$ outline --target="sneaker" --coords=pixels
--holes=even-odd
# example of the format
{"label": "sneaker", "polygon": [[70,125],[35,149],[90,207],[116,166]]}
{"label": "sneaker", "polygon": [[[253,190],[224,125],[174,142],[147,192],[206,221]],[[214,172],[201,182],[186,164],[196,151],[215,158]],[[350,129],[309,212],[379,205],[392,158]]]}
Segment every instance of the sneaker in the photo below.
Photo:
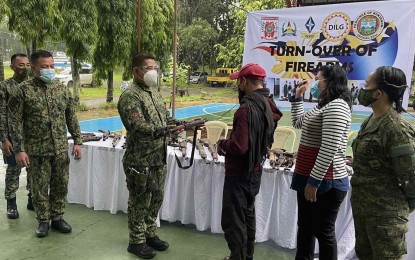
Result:
{"label": "sneaker", "polygon": [[17,197],[15,197],[11,199],[7,199],[7,218],[11,219],[15,219],[19,218],[19,213],[17,209],[16,198]]}
{"label": "sneaker", "polygon": [[160,240],[158,236],[155,236],[151,238],[146,238],[146,242],[148,246],[149,246],[155,250],[160,251],[165,251],[169,246],[170,245],[166,242],[162,240]]}
{"label": "sneaker", "polygon": [[40,222],[38,227],[36,231],[36,236],[39,237],[46,237],[48,235],[49,227],[49,223],[48,221],[46,222]]}
{"label": "sneaker", "polygon": [[71,232],[72,228],[71,227],[64,219],[62,219],[58,220],[52,221],[51,228],[56,230],[60,232],[61,233],[67,233]]}
{"label": "sneaker", "polygon": [[128,252],[134,254],[139,257],[145,259],[151,259],[155,257],[157,253],[144,242],[143,243],[137,244],[129,244],[128,248],[127,249]]}

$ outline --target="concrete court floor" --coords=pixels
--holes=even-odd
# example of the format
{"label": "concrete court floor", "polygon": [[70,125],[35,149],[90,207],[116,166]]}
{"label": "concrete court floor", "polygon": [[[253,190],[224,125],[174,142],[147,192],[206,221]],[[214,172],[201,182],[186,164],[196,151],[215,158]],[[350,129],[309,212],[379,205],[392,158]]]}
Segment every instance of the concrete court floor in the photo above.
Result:
{"label": "concrete court floor", "polygon": [[[34,233],[37,226],[35,213],[26,209],[27,198],[26,183],[26,173],[23,169],[20,179],[20,188],[17,194],[17,200],[20,218],[16,220],[6,219],[6,202],[4,198],[4,181],[6,169],[2,159],[0,161],[0,260],[7,260],[40,259],[45,260],[88,259],[140,259],[134,255],[127,252],[128,238],[127,215],[121,212],[115,215],[105,211],[95,211],[83,205],[73,204],[67,204],[65,218],[73,227],[72,233],[62,234],[51,230],[46,238],[37,238]],[[220,260],[229,253],[223,234],[213,234],[208,231],[203,232],[197,231],[194,225],[183,225],[179,223],[170,223],[162,221],[157,234],[170,243],[170,248],[164,252],[159,252],[154,259],[165,260],[189,260],[193,259],[204,260]],[[267,259],[284,260],[294,259],[295,251],[281,248],[270,242],[256,244],[254,260],[263,260]]]}

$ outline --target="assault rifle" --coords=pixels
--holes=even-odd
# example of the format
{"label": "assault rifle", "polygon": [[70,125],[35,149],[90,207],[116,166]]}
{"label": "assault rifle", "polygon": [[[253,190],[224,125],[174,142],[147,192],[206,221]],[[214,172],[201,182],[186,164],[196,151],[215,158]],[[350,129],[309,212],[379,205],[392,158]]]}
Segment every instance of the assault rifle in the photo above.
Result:
{"label": "assault rifle", "polygon": [[97,131],[103,134],[102,140],[105,141],[109,138],[107,137],[110,137],[111,134],[109,130],[107,131],[100,129]]}
{"label": "assault rifle", "polygon": [[[100,136],[96,136],[95,133],[81,133],[81,138],[82,142],[99,141],[101,140],[101,137]],[[68,140],[73,138],[72,137],[72,136],[68,136]]]}
{"label": "assault rifle", "polygon": [[200,142],[205,145],[204,146],[208,147],[208,149],[211,154],[212,158],[214,162],[215,163],[219,163],[218,158],[217,148],[217,144],[212,144],[210,140],[206,138],[205,139],[201,139]]}
{"label": "assault rifle", "polygon": [[179,139],[179,147],[182,153],[182,157],[188,159],[186,158],[187,148],[187,141],[184,139]]}
{"label": "assault rifle", "polygon": [[121,134],[117,133],[112,136],[110,137],[113,137],[112,144],[113,148],[115,148],[118,142],[121,140],[122,136]]}

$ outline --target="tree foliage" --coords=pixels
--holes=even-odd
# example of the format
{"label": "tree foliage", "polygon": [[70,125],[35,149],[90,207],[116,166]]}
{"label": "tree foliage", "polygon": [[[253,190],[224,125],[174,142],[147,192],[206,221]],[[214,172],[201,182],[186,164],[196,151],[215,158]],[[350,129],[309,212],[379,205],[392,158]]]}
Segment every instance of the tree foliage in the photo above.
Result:
{"label": "tree foliage", "polygon": [[9,29],[20,34],[22,42],[26,45],[32,43],[32,51],[36,51],[37,45],[43,46],[46,39],[50,38],[55,40],[59,38],[59,30],[63,22],[61,14],[59,11],[59,0],[5,0],[7,5],[11,11],[9,15]]}
{"label": "tree foliage", "polygon": [[218,52],[217,60],[222,66],[229,67],[238,67],[242,64],[242,60],[244,45],[244,40],[246,21],[248,12],[252,11],[273,9],[282,8],[285,2],[284,0],[262,0],[258,1],[246,0],[238,0],[237,2],[231,5],[231,18],[234,19],[234,28],[233,32],[224,43],[220,43],[216,45]]}
{"label": "tree foliage", "polygon": [[80,81],[79,72],[79,62],[86,61],[92,57],[91,52],[97,36],[97,13],[95,5],[96,0],[84,0],[80,1],[66,0],[60,0],[60,9],[64,22],[61,27],[60,30],[61,39],[66,43],[66,54],[71,57],[71,67],[74,89],[74,97],[77,104],[79,104],[79,98],[78,89]]}
{"label": "tree foliage", "polygon": [[98,16],[97,22],[98,28],[98,35],[93,54],[94,78],[99,81],[107,79],[108,90],[107,95],[107,102],[113,102],[113,72],[116,65],[124,64],[129,57],[131,46],[131,36],[134,32],[134,23],[136,23],[132,15],[132,11],[134,8],[134,1],[128,0],[120,0],[116,1],[108,0],[101,0],[96,1],[96,5]]}

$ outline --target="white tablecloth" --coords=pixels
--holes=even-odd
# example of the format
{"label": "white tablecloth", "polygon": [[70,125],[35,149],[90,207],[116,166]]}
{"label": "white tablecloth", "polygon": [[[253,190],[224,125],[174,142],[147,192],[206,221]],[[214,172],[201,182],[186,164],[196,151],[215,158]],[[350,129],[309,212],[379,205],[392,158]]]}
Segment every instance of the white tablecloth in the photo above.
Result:
{"label": "white tablecloth", "polygon": [[[181,170],[177,165],[174,155],[174,148],[168,147],[168,172],[165,189],[165,195],[162,207],[160,211],[160,218],[171,222],[178,221],[184,224],[195,224],[197,229],[202,231],[209,229],[214,233],[222,233],[221,224],[222,192],[224,181],[224,168],[222,156],[219,164],[212,163],[207,164],[201,160],[196,150],[194,166],[187,170]],[[68,198],[68,202],[83,204],[96,210],[109,210],[113,215],[119,210],[127,213],[128,192],[125,181],[122,164],[122,157],[125,151],[121,149],[122,141],[113,149],[111,145],[111,140],[106,141],[90,142],[82,146],[83,158],[79,163],[71,162]],[[271,240],[280,246],[292,249],[296,247],[297,213],[296,194],[290,187],[292,173],[288,171],[280,171],[269,169],[266,164],[262,177],[260,193],[256,196],[256,213],[257,221],[256,238],[257,242]],[[350,202],[350,191],[341,206],[336,225],[336,234],[338,242],[338,259],[355,259],[354,244],[354,227]],[[411,214],[410,219],[409,231],[407,235],[408,247],[408,253],[406,260],[415,259],[415,214]],[[189,160],[182,160],[184,164],[188,164]],[[182,153],[176,150],[178,155]]]}

